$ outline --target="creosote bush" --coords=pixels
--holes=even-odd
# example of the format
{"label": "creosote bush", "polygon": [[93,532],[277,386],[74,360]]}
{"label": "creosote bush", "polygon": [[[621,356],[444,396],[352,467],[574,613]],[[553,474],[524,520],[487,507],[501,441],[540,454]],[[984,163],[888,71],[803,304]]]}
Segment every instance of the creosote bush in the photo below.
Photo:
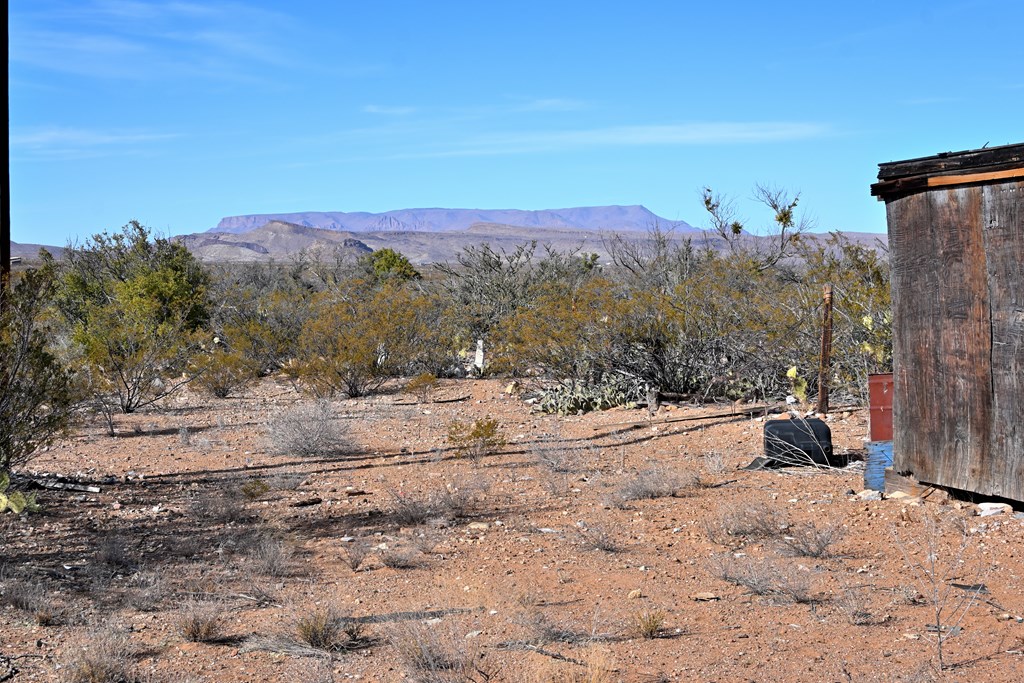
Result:
{"label": "creosote bush", "polygon": [[471,458],[475,462],[480,462],[483,457],[493,454],[505,445],[506,441],[499,422],[495,419],[488,417],[477,419],[468,424],[456,421],[450,424],[448,430],[448,441],[459,456]]}
{"label": "creosote bush", "polygon": [[82,381],[107,421],[108,431],[113,434],[113,412],[132,413],[169,395],[194,379],[189,363],[209,337],[203,332],[209,316],[207,293],[209,278],[202,266],[183,245],[161,238],[153,238],[149,229],[134,220],[114,234],[96,234],[82,245],[69,245],[59,262],[48,257],[46,264],[58,273],[53,303],[70,329]]}
{"label": "creosote bush", "polygon": [[255,380],[259,374],[259,368],[256,361],[247,357],[241,350],[229,350],[217,343],[220,339],[215,339],[213,349],[197,357],[191,364],[196,377],[193,384],[201,390],[217,398],[227,398]]}
{"label": "creosote bush", "polygon": [[428,372],[424,372],[410,379],[403,388],[404,392],[414,395],[419,403],[429,403],[432,393],[436,389],[438,382],[438,378],[432,373]]}
{"label": "creosote bush", "polygon": [[12,290],[0,289],[0,376],[0,459],[0,475],[25,463],[35,451],[49,443],[69,426],[77,398],[72,374],[57,357],[48,343],[55,332],[45,322],[45,309],[54,292],[53,269],[30,270],[15,282]]}
{"label": "creosote bush", "polygon": [[240,491],[245,498],[251,501],[258,500],[271,491],[272,486],[260,478],[254,478],[249,480],[240,487]]}

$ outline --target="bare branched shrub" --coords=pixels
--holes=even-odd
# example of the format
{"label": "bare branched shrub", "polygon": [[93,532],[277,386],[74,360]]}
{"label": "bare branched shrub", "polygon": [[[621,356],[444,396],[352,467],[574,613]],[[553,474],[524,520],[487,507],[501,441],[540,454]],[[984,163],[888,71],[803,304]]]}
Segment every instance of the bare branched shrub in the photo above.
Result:
{"label": "bare branched shrub", "polygon": [[451,519],[460,519],[470,515],[478,499],[485,495],[491,486],[491,482],[483,477],[457,477],[445,484],[443,488],[435,489],[430,495],[430,504],[436,515]]}
{"label": "bare branched shrub", "polygon": [[620,504],[641,500],[649,500],[680,495],[684,489],[696,486],[699,482],[697,478],[692,476],[685,476],[658,466],[654,466],[640,471],[636,475],[621,486],[616,494],[616,502]]}
{"label": "bare branched shrub", "polygon": [[345,545],[344,552],[345,561],[352,571],[358,571],[361,566],[363,561],[369,552],[371,546],[367,542],[357,539]]}
{"label": "bare branched shrub", "polygon": [[416,526],[424,524],[436,515],[429,499],[425,497],[418,497],[411,494],[392,492],[393,507],[392,514],[395,523],[401,526]]}
{"label": "bare branched shrub", "polygon": [[56,604],[51,600],[42,584],[21,579],[11,579],[5,582],[3,593],[3,602],[15,608],[31,615],[38,625],[43,626],[52,625],[58,621],[59,615],[59,610]]}
{"label": "bare branched shrub", "polygon": [[338,422],[334,410],[329,401],[318,400],[310,403],[298,403],[274,416],[270,421],[267,428],[267,437],[270,449],[277,454],[319,458],[338,455],[349,447],[344,430]]}
{"label": "bare branched shrub", "polygon": [[643,609],[630,615],[627,621],[627,631],[628,635],[645,639],[653,639],[659,637],[662,633],[664,628],[666,617],[665,611],[657,610]]}
{"label": "bare branched shrub", "polygon": [[289,666],[281,680],[291,681],[295,683],[335,683],[336,679],[332,664],[332,659],[328,658],[304,659],[297,661],[291,662]]}
{"label": "bare branched shrub", "polygon": [[471,676],[476,670],[477,650],[473,645],[474,641],[462,637],[455,629],[454,625],[430,624],[417,621],[411,621],[394,627],[389,636],[389,643],[396,652],[411,681],[418,683],[459,683],[474,680]]}
{"label": "bare branched shrub", "polygon": [[433,530],[428,529],[417,534],[410,541],[413,547],[420,553],[426,556],[434,553],[438,545],[442,539],[439,533]]}
{"label": "bare branched shrub", "polygon": [[960,625],[971,608],[978,602],[983,586],[982,579],[986,569],[972,547],[970,534],[964,518],[944,516],[942,511],[923,516],[921,527],[917,533],[894,530],[894,540],[911,572],[917,589],[931,610],[934,621],[928,625],[926,636],[934,645],[937,668],[940,672],[946,668],[944,645],[949,638],[960,632]]}
{"label": "bare branched shrub", "polygon": [[560,642],[565,643],[578,643],[587,641],[592,639],[591,634],[574,628],[570,625],[554,621],[540,609],[526,610],[517,617],[515,621],[526,630],[527,638],[526,642],[538,645]]}
{"label": "bare branched shrub", "polygon": [[555,473],[571,473],[581,471],[586,461],[587,451],[586,447],[575,444],[566,445],[560,442],[564,440],[555,435],[543,437],[530,451],[539,465]]}
{"label": "bare branched shrub", "polygon": [[843,538],[844,532],[842,524],[834,524],[823,527],[819,527],[812,523],[808,523],[788,528],[785,536],[778,540],[784,554],[797,557],[823,558],[834,557],[835,553],[834,545]]}
{"label": "bare branched shrub", "polygon": [[208,602],[189,601],[182,607],[177,620],[177,627],[179,634],[188,642],[206,643],[216,641],[222,635],[222,625],[219,617],[220,609],[218,605]]}
{"label": "bare branched shrub", "polygon": [[381,552],[380,557],[381,563],[386,567],[394,569],[412,569],[421,566],[421,559],[418,552],[414,549],[406,548],[399,548],[397,549],[389,549]]}
{"label": "bare branched shrub", "polygon": [[848,587],[832,600],[836,606],[845,617],[848,623],[855,626],[875,625],[884,622],[886,618],[877,616],[873,611],[866,589],[862,588]]}
{"label": "bare branched shrub", "polygon": [[614,536],[607,531],[604,527],[595,525],[590,527],[585,525],[577,527],[577,532],[583,545],[588,548],[611,553],[619,552],[623,549]]}
{"label": "bare branched shrub", "polygon": [[726,471],[725,459],[721,451],[711,451],[703,455],[702,463],[704,469],[709,475],[718,476],[722,474]]}
{"label": "bare branched shrub", "polygon": [[145,570],[137,572],[131,576],[128,582],[128,586],[131,590],[129,601],[132,607],[140,611],[149,612],[156,610],[167,595],[167,583],[163,574],[158,570]]}
{"label": "bare branched shrub", "polygon": [[[587,646],[584,655],[573,655],[577,662],[559,663],[553,660],[530,662],[516,662],[516,667],[506,673],[502,679],[503,683],[614,683],[621,680],[618,674],[619,668],[615,666],[612,658],[606,650],[595,645]],[[665,683],[670,679],[661,677],[646,678],[644,683]]]}
{"label": "bare branched shrub", "polygon": [[283,541],[270,535],[260,534],[247,550],[250,566],[253,571],[264,576],[281,577],[288,576],[293,568],[292,558],[293,553],[290,547]]}
{"label": "bare branched shrub", "polygon": [[456,479],[423,495],[418,495],[392,492],[393,505],[393,516],[396,523],[402,526],[416,526],[424,524],[433,519],[459,519],[467,516],[475,502],[489,487],[489,482],[481,478]]}
{"label": "bare branched shrub", "polygon": [[749,558],[738,559],[731,554],[725,554],[711,559],[711,571],[717,578],[745,588],[754,595],[768,596],[800,603],[811,603],[819,601],[811,591],[811,583],[808,573],[796,570],[790,566],[769,560],[757,560]]}
{"label": "bare branched shrub", "polygon": [[783,512],[764,503],[748,503],[744,504],[724,506],[704,526],[709,539],[720,545],[729,546],[739,545],[748,540],[760,540],[781,536],[791,526]]}
{"label": "bare branched shrub", "polygon": [[200,521],[213,524],[231,524],[241,522],[248,518],[241,492],[237,490],[224,488],[204,491],[196,494],[190,501],[191,512]]}
{"label": "bare branched shrub", "polygon": [[62,668],[63,672],[62,679],[65,683],[140,683],[141,679],[134,661],[136,652],[124,634],[111,631],[100,631],[91,634],[77,647],[70,653]]}
{"label": "bare branched shrub", "polygon": [[96,553],[96,562],[114,571],[134,571],[136,564],[128,552],[126,539],[118,536],[105,536],[99,543]]}

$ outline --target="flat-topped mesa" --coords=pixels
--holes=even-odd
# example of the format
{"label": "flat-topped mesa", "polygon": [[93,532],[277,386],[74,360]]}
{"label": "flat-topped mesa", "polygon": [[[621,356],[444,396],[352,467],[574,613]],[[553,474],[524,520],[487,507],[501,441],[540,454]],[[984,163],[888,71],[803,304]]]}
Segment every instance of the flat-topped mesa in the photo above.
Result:
{"label": "flat-topped mesa", "polygon": [[531,211],[511,209],[498,209],[494,210],[433,208],[396,210],[379,213],[359,212],[306,212],[244,215],[225,217],[209,232],[242,233],[257,229],[273,221],[280,221],[307,227],[346,232],[375,232],[398,231],[436,232],[463,231],[479,223],[498,224],[528,228],[564,229],[590,231],[631,232],[646,231],[656,227],[686,232],[698,231],[685,221],[672,221],[658,216],[641,205],[623,206],[580,207]]}

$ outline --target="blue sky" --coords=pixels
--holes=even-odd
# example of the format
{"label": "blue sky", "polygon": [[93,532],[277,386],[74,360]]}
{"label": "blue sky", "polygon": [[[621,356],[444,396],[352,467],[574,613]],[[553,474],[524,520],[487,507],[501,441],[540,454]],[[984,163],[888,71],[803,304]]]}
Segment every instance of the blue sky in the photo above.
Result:
{"label": "blue sky", "polygon": [[768,219],[750,199],[755,182],[801,192],[801,205],[823,230],[885,231],[884,207],[868,195],[880,162],[1024,140],[1023,3],[990,1],[784,2],[355,2],[148,2],[125,0],[10,0],[12,239],[60,245],[137,219],[166,235],[206,230],[226,215],[316,210],[369,211],[422,207],[539,209],[611,204],[642,204],[665,218],[706,225],[698,191],[706,185],[735,198],[738,211],[755,227]]}

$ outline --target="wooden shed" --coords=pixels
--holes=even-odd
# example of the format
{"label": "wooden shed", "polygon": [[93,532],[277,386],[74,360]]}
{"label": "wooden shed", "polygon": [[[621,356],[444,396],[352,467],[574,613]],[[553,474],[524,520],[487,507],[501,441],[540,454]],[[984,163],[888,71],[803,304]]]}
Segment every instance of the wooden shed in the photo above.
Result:
{"label": "wooden shed", "polygon": [[871,193],[886,203],[892,278],[894,357],[893,472],[926,483],[978,494],[1024,501],[1024,143],[881,164]]}

